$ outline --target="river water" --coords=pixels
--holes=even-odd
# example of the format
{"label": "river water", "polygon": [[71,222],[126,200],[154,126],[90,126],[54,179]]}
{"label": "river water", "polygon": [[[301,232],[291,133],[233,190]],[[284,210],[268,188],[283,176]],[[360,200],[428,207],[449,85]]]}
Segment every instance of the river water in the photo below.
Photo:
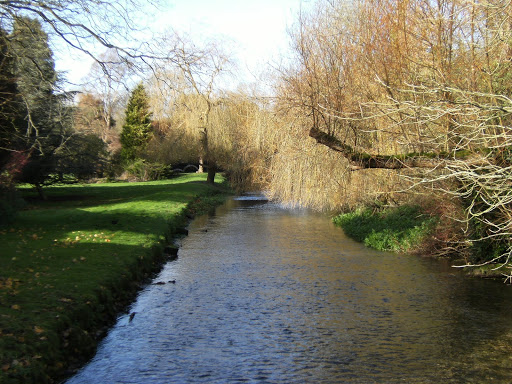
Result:
{"label": "river water", "polygon": [[191,223],[189,236],[182,240],[178,259],[167,264],[154,282],[142,291],[130,310],[134,315],[131,321],[128,314],[121,316],[99,347],[96,357],[67,383],[378,383],[512,383],[512,287],[500,282],[466,278],[445,263],[425,258],[372,251],[348,238],[324,216],[301,210],[292,210],[249,197],[231,201],[216,210],[216,214],[199,218]]}

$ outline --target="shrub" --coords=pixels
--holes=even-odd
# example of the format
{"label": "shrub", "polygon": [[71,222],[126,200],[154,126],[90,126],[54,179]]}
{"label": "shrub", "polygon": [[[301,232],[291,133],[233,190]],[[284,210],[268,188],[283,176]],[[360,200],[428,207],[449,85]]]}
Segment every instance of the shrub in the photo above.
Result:
{"label": "shrub", "polygon": [[139,181],[146,181],[159,180],[169,178],[173,175],[172,169],[170,166],[159,163],[152,163],[142,159],[137,159],[137,160],[129,164],[125,169],[129,177],[131,177]]}

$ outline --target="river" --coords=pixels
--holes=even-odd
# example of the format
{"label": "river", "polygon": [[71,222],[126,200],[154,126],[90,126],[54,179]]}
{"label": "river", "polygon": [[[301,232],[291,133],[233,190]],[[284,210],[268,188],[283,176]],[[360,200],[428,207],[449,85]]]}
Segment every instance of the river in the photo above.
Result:
{"label": "river", "polygon": [[445,263],[431,259],[373,251],[349,239],[324,216],[303,210],[286,209],[277,204],[247,197],[233,200],[218,208],[215,215],[200,217],[191,223],[188,236],[182,240],[178,259],[168,263],[154,281],[141,292],[128,313],[120,317],[98,349],[96,357],[72,378],[66,384],[91,383],[451,383],[512,383],[512,287],[499,282],[465,277]]}

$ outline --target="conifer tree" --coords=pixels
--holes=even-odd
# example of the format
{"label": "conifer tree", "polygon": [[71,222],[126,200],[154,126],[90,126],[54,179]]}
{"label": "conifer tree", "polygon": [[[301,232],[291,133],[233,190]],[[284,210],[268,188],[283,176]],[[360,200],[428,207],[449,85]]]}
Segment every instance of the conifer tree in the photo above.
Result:
{"label": "conifer tree", "polygon": [[131,162],[141,157],[142,152],[144,151],[151,136],[151,114],[149,110],[149,101],[148,96],[142,83],[139,83],[132,92],[125,111],[126,117],[120,137],[122,147],[121,154],[122,159],[126,162]]}
{"label": "conifer tree", "polygon": [[68,105],[68,101],[71,95],[66,93],[57,93],[59,86],[59,77],[55,67],[52,50],[50,49],[48,36],[39,21],[25,17],[19,17],[15,19],[11,35],[10,53],[14,62],[14,74],[23,110],[23,120],[16,128],[17,139],[23,143],[20,149],[31,157],[23,169],[20,180],[33,184],[43,198],[42,187],[46,182],[50,174],[58,172],[58,162],[65,144],[71,135],[71,109]]}
{"label": "conifer tree", "polygon": [[7,32],[0,27],[0,168],[1,170],[11,155],[11,151],[20,148],[20,140],[18,139],[17,128],[22,125],[23,117],[23,111],[21,98],[16,81],[14,70],[15,61],[7,41]]}

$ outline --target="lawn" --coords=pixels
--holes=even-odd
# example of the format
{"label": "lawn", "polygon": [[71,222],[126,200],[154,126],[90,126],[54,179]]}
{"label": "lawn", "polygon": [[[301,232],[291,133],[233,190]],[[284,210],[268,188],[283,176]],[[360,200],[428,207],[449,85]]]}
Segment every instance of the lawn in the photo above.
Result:
{"label": "lawn", "polygon": [[205,183],[205,175],[192,174],[170,180],[140,183],[85,184],[47,188],[48,201],[36,200],[36,194],[30,189],[20,189],[28,204],[12,226],[0,228],[0,383],[53,382],[63,377],[67,371],[91,356],[106,327],[114,321],[117,315],[134,297],[143,280],[160,268],[166,257],[162,250],[179,228],[186,224],[185,214],[217,204],[225,199],[225,189]]}

